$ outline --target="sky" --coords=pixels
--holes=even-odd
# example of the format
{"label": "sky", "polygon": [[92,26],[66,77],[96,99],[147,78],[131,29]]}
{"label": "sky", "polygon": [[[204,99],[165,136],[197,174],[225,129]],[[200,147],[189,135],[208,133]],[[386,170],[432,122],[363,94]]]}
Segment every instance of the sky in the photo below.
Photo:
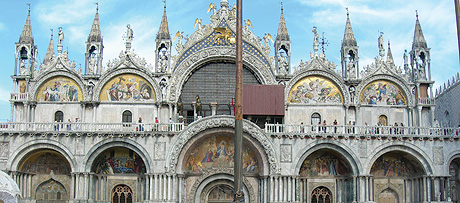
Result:
{"label": "sky", "polygon": [[[328,60],[340,65],[340,48],[344,33],[347,13],[346,8],[348,9],[352,26],[359,48],[360,70],[364,66],[371,64],[378,55],[378,37],[380,32],[384,33],[385,46],[390,41],[395,64],[403,67],[403,54],[405,49],[410,51],[413,39],[417,11],[424,36],[431,51],[431,74],[436,89],[460,71],[454,5],[453,0],[403,0],[388,0],[384,1],[366,0],[284,0],[283,4],[286,23],[291,41],[291,67],[299,65],[301,59],[305,61],[310,60],[310,52],[313,52],[313,38],[312,27],[316,26],[321,38],[322,32],[328,43],[325,53]],[[76,61],[77,69],[85,64],[85,42],[89,34],[96,11],[96,0],[0,0],[2,4],[0,12],[0,57],[0,122],[5,122],[10,116],[10,95],[13,91],[13,81],[10,76],[14,74],[14,61],[15,43],[18,42],[28,13],[28,4],[31,3],[31,20],[33,37],[38,49],[38,62],[43,62],[51,35],[50,29],[54,30],[54,45],[56,51],[58,27],[62,27],[65,34],[63,46],[69,53],[69,59]],[[162,0],[99,0],[99,15],[104,45],[103,65],[106,66],[107,61],[116,58],[124,46],[123,36],[126,31],[126,25],[130,24],[134,34],[132,46],[136,54],[146,59],[148,63],[154,64],[155,38],[161,22],[164,4]],[[176,31],[184,31],[184,36],[194,33],[194,23],[196,18],[203,18],[203,24],[210,24],[208,9],[210,2],[219,5],[220,0],[166,0],[169,31],[173,38]],[[250,19],[254,26],[252,30],[258,37],[263,37],[265,33],[270,33],[275,39],[281,12],[281,2],[277,0],[243,0],[243,19]],[[173,41],[172,55],[176,54]],[[229,0],[231,6],[237,0]],[[271,41],[272,49],[270,55],[274,55]],[[336,70],[342,70],[338,65]]]}

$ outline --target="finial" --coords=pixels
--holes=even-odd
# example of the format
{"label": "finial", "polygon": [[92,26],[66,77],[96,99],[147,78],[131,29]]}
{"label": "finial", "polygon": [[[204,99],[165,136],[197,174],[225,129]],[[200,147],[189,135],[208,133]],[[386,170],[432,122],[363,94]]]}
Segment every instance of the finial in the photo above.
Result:
{"label": "finial", "polygon": [[51,33],[51,39],[53,36],[53,29],[50,29]]}
{"label": "finial", "polygon": [[418,12],[419,11],[415,10],[416,14],[416,18],[418,21]]}
{"label": "finial", "polygon": [[166,0],[163,0],[164,6],[165,12],[166,10]]}
{"label": "finial", "polygon": [[26,4],[28,5],[28,13],[30,16],[31,8],[31,4],[30,3]]}
{"label": "finial", "polygon": [[281,12],[282,14],[284,9],[283,6],[283,2],[282,1],[280,2],[281,6]]}
{"label": "finial", "polygon": [[98,13],[98,2],[94,3],[96,4],[96,10]]}
{"label": "finial", "polygon": [[347,15],[347,19],[349,16],[349,11],[348,7],[346,7]]}

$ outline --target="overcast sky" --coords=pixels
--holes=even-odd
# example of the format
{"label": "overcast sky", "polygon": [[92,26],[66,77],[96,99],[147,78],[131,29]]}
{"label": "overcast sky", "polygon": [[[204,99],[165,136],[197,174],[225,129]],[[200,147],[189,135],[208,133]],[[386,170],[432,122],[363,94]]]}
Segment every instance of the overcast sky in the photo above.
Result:
{"label": "overcast sky", "polygon": [[[360,67],[371,64],[378,54],[377,39],[380,32],[384,32],[385,45],[389,40],[396,66],[402,66],[404,49],[410,51],[413,37],[416,18],[415,10],[418,10],[419,18],[426,41],[431,50],[431,62],[432,78],[437,88],[459,71],[459,62],[455,19],[454,4],[452,0],[441,1],[437,0],[389,0],[385,1],[365,0],[322,0],[318,1],[306,0],[283,0],[284,10],[287,27],[291,40],[292,66],[297,66],[301,60],[310,60],[310,53],[313,49],[312,44],[313,38],[312,27],[317,26],[320,37],[323,32],[329,44],[326,48],[326,57],[337,65],[340,65],[340,48],[344,33],[346,18],[346,8],[348,8],[353,29],[359,48]],[[28,12],[27,4],[31,2],[31,16],[33,37],[38,48],[38,60],[41,64],[46,53],[51,33],[50,29],[54,30],[54,45],[57,45],[57,27],[62,27],[65,34],[64,49],[69,51],[69,60],[75,60],[78,68],[80,63],[84,70],[85,42],[89,34],[96,10],[95,0],[55,0],[29,1],[21,0],[9,1],[3,0],[0,17],[0,59],[3,63],[0,71],[0,121],[6,121],[10,116],[10,95],[13,91],[11,75],[14,71],[14,55],[15,43],[19,40]],[[154,41],[161,21],[164,3],[160,0],[107,0],[99,2],[99,12],[101,28],[104,41],[104,67],[108,60],[115,59],[124,47],[123,35],[126,30],[126,25],[130,24],[134,33],[133,49],[141,57],[145,57],[148,62],[154,64]],[[196,18],[203,18],[203,24],[208,24],[210,13],[206,12],[210,3],[219,4],[220,0],[166,0],[170,35],[173,37],[177,31],[184,31],[184,35],[193,33],[193,26]],[[280,0],[244,0],[243,5],[243,18],[251,20],[254,27],[252,31],[262,38],[265,33],[270,33],[275,39],[280,15]],[[231,6],[236,0],[229,0]],[[175,41],[172,50],[175,55]]]}

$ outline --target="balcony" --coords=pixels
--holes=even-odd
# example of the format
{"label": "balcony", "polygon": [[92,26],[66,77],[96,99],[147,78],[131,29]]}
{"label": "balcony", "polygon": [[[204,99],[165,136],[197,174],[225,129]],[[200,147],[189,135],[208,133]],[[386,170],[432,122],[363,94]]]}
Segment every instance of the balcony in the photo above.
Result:
{"label": "balcony", "polygon": [[28,93],[10,93],[10,101],[27,101],[28,99]]}
{"label": "balcony", "polygon": [[371,126],[352,126],[348,125],[344,126],[316,125],[297,125],[275,124],[265,124],[265,134],[277,137],[290,137],[288,138],[298,137],[302,138],[309,137],[325,137],[338,138],[363,137],[368,139],[375,138],[380,139],[384,138],[409,139],[442,139],[446,138],[451,140],[460,138],[459,134],[460,128],[431,128],[417,127]]}
{"label": "balcony", "polygon": [[435,98],[419,98],[418,100],[418,104],[420,105],[424,105],[428,106],[435,105]]}
{"label": "balcony", "polygon": [[[261,129],[268,136],[280,138],[284,137],[291,138],[314,138],[319,137],[337,139],[359,138],[374,139],[427,139],[431,140],[436,139],[441,139],[456,140],[460,139],[459,132],[460,128],[435,128],[379,126],[365,126],[311,125],[265,124],[265,128]],[[153,123],[68,123],[64,122],[52,123],[30,123],[8,122],[2,122],[0,125],[0,133],[14,135],[12,134],[48,135],[46,134],[58,135],[62,134],[67,135],[96,135],[112,135],[127,136],[138,135],[142,136],[147,135],[177,135],[188,127],[182,123],[169,123],[165,124]]]}
{"label": "balcony", "polygon": [[16,133],[45,134],[49,133],[54,134],[81,134],[85,133],[112,134],[144,134],[148,133],[159,134],[176,134],[180,132],[184,129],[184,123],[170,123],[166,124],[152,123],[69,123],[65,122],[49,123],[33,123],[5,122],[0,124],[0,132]]}

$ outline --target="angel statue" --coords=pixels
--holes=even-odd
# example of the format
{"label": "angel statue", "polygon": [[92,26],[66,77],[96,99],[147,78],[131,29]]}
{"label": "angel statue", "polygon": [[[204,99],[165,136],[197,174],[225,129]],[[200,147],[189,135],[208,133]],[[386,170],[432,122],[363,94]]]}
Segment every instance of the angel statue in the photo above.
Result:
{"label": "angel statue", "polygon": [[216,13],[216,7],[214,3],[210,3],[210,5],[209,5],[207,13],[209,13],[209,11],[212,11],[212,15],[210,16],[214,16]]}
{"label": "angel statue", "polygon": [[194,30],[198,24],[198,30],[201,30],[202,26],[202,18],[200,19],[197,18],[195,21],[194,26]]}
{"label": "angel statue", "polygon": [[273,39],[271,35],[269,33],[265,33],[265,36],[263,37],[264,43],[264,48],[270,47],[269,46],[269,40],[271,40],[273,44]]}
{"label": "angel statue", "polygon": [[244,32],[247,32],[245,33],[249,32],[249,28],[250,26],[253,30],[253,27],[252,22],[248,19],[246,20],[244,20]]}
{"label": "angel statue", "polygon": [[175,36],[173,40],[173,41],[177,40],[175,39],[178,38],[178,42],[176,44],[176,51],[179,52],[181,51],[183,47],[182,42],[183,36],[183,32],[178,31]]}

